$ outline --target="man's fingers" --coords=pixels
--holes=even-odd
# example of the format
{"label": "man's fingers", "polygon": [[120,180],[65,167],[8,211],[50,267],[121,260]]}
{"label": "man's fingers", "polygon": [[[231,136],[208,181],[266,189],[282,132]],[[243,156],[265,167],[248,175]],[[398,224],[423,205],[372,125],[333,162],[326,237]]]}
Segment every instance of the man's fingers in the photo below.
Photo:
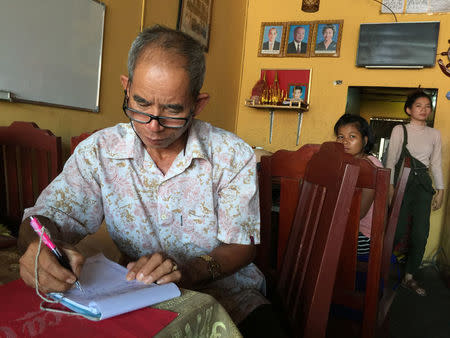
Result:
{"label": "man's fingers", "polygon": [[[137,279],[142,278],[141,274],[142,272],[142,268],[147,264],[151,257],[152,256],[143,256],[138,259],[138,261],[129,263],[127,267],[129,271],[128,272],[126,276],[127,280],[132,280]],[[140,277],[138,278],[138,274]]]}
{"label": "man's fingers", "polygon": [[158,280],[165,275],[172,273],[175,263],[170,259],[165,259],[162,263],[158,265],[151,271],[150,270],[148,274],[143,273],[146,272],[145,267],[142,271],[142,275],[140,279],[140,272],[138,275],[138,280],[139,280],[147,284],[150,284]]}
{"label": "man's fingers", "polygon": [[156,281],[157,284],[162,285],[160,284],[165,284],[170,282],[174,282],[175,283],[180,281],[182,277],[182,275],[181,271],[177,270],[175,270],[169,274],[165,275],[161,278]]}
{"label": "man's fingers", "polygon": [[[178,266],[174,260],[160,253],[156,253],[152,255],[142,257],[137,261],[128,264],[127,268],[129,271],[127,274],[127,280],[131,280],[135,279],[145,283],[150,284],[156,281],[160,282],[163,284],[172,281],[178,281],[181,277],[181,272],[178,271]],[[169,277],[164,277],[169,275]]]}
{"label": "man's fingers", "polygon": [[[72,283],[66,283],[63,281],[59,280],[42,268],[38,268],[38,274],[39,290],[44,293],[55,291],[59,292],[68,290],[72,287]],[[22,265],[20,267],[20,273],[21,277],[27,285],[34,288],[36,284],[35,279],[35,271],[34,267],[31,269],[24,268],[26,267]]]}
{"label": "man's fingers", "polygon": [[[56,291],[64,291],[70,288],[76,280],[76,276],[71,272],[60,265],[55,256],[45,247],[41,246],[41,250],[39,254],[38,263],[38,277],[40,288],[43,292]],[[20,259],[20,275],[28,286],[35,287],[35,267],[36,255],[38,251],[38,243],[32,243]]]}
{"label": "man's fingers", "polygon": [[69,247],[64,246],[63,249],[69,260],[72,269],[74,273],[77,277],[79,277],[81,272],[82,267],[84,264],[85,260],[84,256],[79,253],[78,251],[74,250],[71,246]]}

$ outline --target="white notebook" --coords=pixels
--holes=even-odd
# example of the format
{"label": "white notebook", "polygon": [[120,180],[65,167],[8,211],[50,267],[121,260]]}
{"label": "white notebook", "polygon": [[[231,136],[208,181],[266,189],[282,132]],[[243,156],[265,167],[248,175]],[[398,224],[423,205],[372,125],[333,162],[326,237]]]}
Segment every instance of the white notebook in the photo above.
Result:
{"label": "white notebook", "polygon": [[139,282],[135,280],[131,281],[126,280],[127,269],[120,265],[107,259],[103,254],[98,254],[87,259],[83,267],[79,280],[85,292],[85,294],[75,287],[63,293],[50,293],[49,296],[74,311],[95,320],[101,320],[132,311],[180,296],[181,292],[174,283],[170,283],[162,285],[153,284],[149,285]]}

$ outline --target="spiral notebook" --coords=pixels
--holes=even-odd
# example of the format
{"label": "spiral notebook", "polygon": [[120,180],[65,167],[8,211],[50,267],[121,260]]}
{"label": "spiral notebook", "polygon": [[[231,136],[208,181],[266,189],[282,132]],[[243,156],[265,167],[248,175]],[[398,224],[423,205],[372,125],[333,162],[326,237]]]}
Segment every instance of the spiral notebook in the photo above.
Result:
{"label": "spiral notebook", "polygon": [[87,259],[80,275],[79,280],[84,290],[84,293],[77,288],[73,288],[63,293],[49,293],[48,295],[73,311],[83,315],[92,320],[101,320],[132,311],[180,296],[181,292],[175,284],[171,283],[160,285],[155,284],[147,285],[141,282],[135,280],[131,281],[126,280],[127,269],[120,265],[108,259],[102,254],[98,254]]}

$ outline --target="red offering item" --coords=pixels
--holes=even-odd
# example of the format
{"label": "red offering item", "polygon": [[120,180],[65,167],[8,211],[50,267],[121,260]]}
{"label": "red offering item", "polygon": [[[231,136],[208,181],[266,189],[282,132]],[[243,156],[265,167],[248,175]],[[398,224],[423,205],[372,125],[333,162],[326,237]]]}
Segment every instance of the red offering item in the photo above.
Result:
{"label": "red offering item", "polygon": [[[0,298],[2,306],[0,306],[0,337],[41,337],[70,338],[97,337],[119,337],[123,338],[134,337],[152,337],[176,318],[178,314],[174,312],[147,307],[100,321],[91,321],[79,316],[44,311],[40,309],[41,298],[36,294],[35,289],[26,286],[22,280],[16,280],[0,287]],[[58,305],[57,308],[69,309]]]}

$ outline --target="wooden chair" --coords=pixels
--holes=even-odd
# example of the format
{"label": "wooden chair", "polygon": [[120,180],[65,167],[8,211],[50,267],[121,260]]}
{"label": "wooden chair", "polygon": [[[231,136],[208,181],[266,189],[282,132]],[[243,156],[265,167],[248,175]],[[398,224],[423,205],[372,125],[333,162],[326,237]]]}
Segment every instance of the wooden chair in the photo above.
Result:
{"label": "wooden chair", "polygon": [[[376,329],[384,318],[392,300],[393,293],[388,291],[389,279],[389,272],[394,236],[401,204],[410,169],[405,167],[396,188],[391,207],[388,212],[387,204],[390,170],[377,167],[365,160],[360,160],[360,173],[346,229],[346,241],[340,256],[340,262],[333,297],[333,304],[338,304],[362,312],[361,337],[373,337]],[[359,214],[361,198],[361,192],[362,188],[375,189],[371,234],[370,253],[368,263],[358,262],[357,253],[357,241],[359,225]],[[365,288],[357,288],[357,271],[366,274]],[[380,291],[384,295],[380,300]],[[384,287],[380,290],[380,283]]]}
{"label": "wooden chair", "polygon": [[[383,295],[380,301],[380,306],[378,307],[377,320],[377,327],[381,327],[383,325],[394,296],[393,288],[389,288],[389,277],[391,265],[394,240],[401,206],[403,201],[404,196],[407,183],[411,170],[410,163],[405,160],[405,165],[401,173],[397,182],[389,209],[388,217],[383,244],[382,258],[381,275],[383,279],[384,285]],[[365,337],[370,337],[369,333],[370,327],[363,327],[363,332],[365,332]],[[367,323],[366,326],[370,326]]]}
{"label": "wooden chair", "polygon": [[280,150],[270,156],[262,156],[259,174],[260,205],[261,223],[261,238],[257,256],[255,261],[258,266],[266,277],[267,287],[269,297],[275,285],[277,280],[277,270],[282,260],[297,206],[300,190],[300,184],[305,174],[306,166],[312,155],[319,151],[320,145],[312,144],[308,144],[295,151]]}
{"label": "wooden chair", "polygon": [[40,129],[34,122],[14,122],[8,127],[4,126],[0,127],[0,223],[7,225],[16,235],[24,209],[32,206],[41,192],[60,172],[62,168],[61,138],[53,135],[50,131]]}
{"label": "wooden chair", "polygon": [[283,261],[280,267],[280,278],[277,284],[277,295],[285,311],[294,336],[321,338],[325,336],[329,310],[341,247],[344,240],[345,227],[359,171],[353,157],[344,153],[343,145],[335,142],[327,142],[322,145],[318,153],[313,155],[306,167],[305,174],[301,184],[298,205],[290,233]]}

